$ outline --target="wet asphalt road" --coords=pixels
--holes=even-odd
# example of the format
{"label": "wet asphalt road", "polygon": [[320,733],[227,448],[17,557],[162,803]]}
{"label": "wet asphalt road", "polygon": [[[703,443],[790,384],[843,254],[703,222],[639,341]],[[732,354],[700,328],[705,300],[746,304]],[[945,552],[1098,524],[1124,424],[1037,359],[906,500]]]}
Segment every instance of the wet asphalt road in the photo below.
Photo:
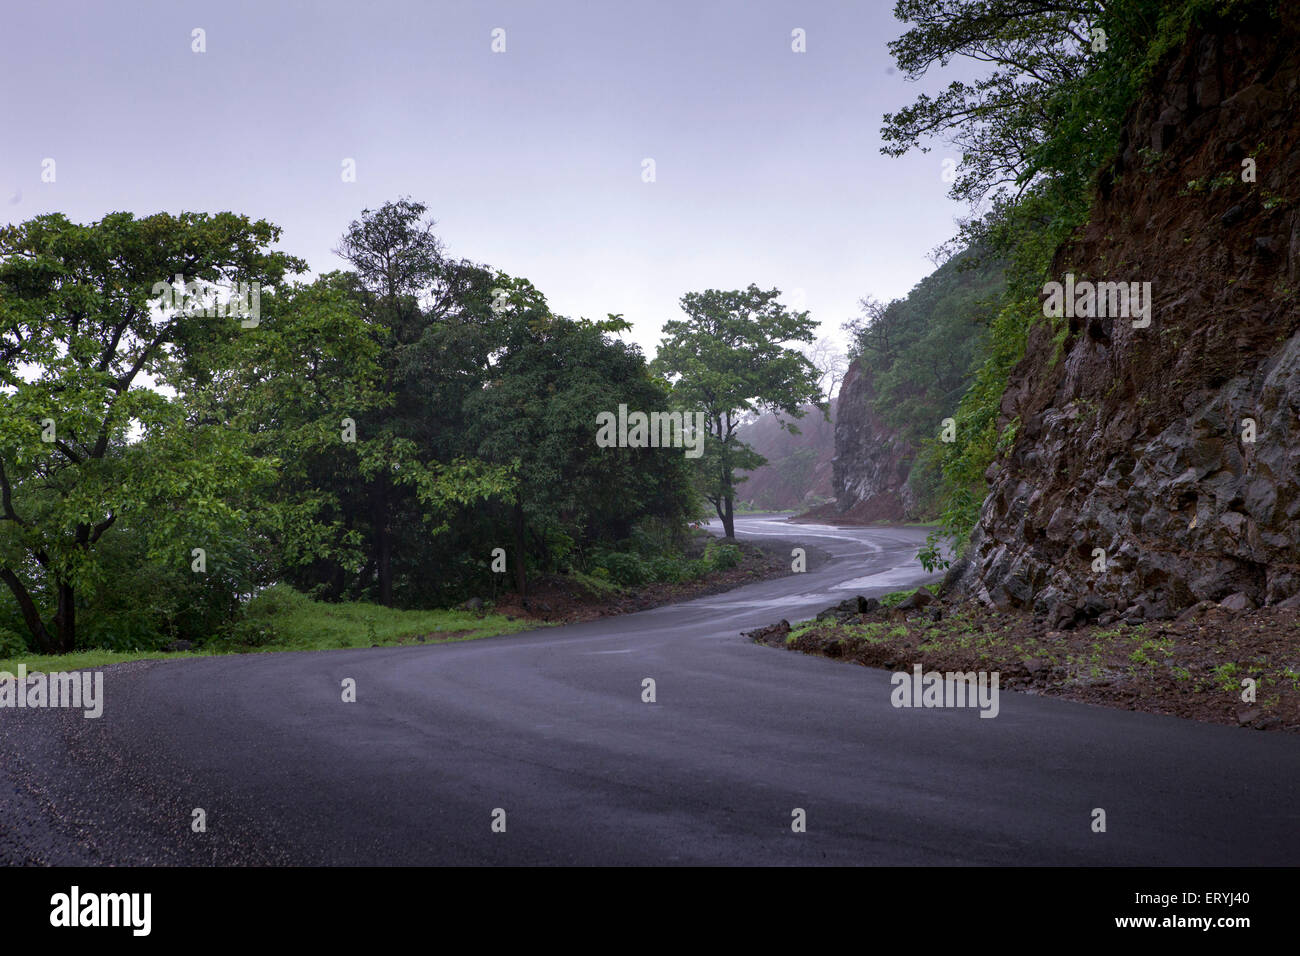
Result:
{"label": "wet asphalt road", "polygon": [[[1003,692],[997,719],[981,719],[975,709],[894,709],[888,673],[750,644],[738,632],[785,617],[794,621],[855,593],[879,595],[922,580],[914,555],[925,531],[911,528],[838,529],[743,517],[737,533],[805,544],[830,555],[807,572],[652,611],[505,637],[450,645],[241,656],[123,665],[106,670],[104,717],[92,721],[55,711],[0,711],[0,863],[654,864],[816,864],[1293,865],[1300,862],[1300,742],[1295,738]],[[1094,807],[1106,810],[1106,833],[1092,832]],[[341,700],[343,679],[356,680],[356,703]],[[795,808],[806,813],[806,833],[791,831]],[[207,832],[191,829],[194,808],[205,811]],[[655,703],[642,701],[645,678],[655,680]]]}

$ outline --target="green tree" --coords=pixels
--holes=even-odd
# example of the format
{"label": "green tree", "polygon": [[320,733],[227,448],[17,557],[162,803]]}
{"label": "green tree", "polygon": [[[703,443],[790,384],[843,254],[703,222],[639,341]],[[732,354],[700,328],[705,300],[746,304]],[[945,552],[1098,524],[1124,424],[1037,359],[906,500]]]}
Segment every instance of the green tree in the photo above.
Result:
{"label": "green tree", "polygon": [[1003,264],[986,256],[963,254],[952,258],[918,283],[907,296],[883,305],[869,298],[862,300],[862,316],[843,325],[852,337],[851,353],[860,366],[871,373],[873,412],[915,448],[937,433],[940,420],[953,412],[987,349],[984,340],[1002,290]]}
{"label": "green tree", "polygon": [[222,542],[238,537],[252,503],[233,505],[264,468],[249,452],[246,436],[220,422],[190,420],[183,402],[163,394],[186,365],[192,368],[210,340],[241,331],[243,322],[192,298],[178,302],[158,295],[177,275],[196,285],[274,284],[303,263],[268,247],[280,237],[276,226],[230,213],[135,216],[116,212],[95,223],[80,226],[55,213],[0,229],[0,534],[0,576],[17,605],[36,648],[46,652],[70,652],[77,644],[77,589],[104,583],[99,544],[119,522],[148,534],[150,554],[172,564],[189,563],[194,547],[220,555]]}
{"label": "green tree", "polygon": [[779,289],[761,290],[753,283],[744,290],[687,293],[679,302],[688,319],[667,321],[653,369],[673,382],[672,399],[679,409],[705,411],[707,437],[703,454],[697,461],[697,487],[719,515],[727,538],[734,538],[734,501],[738,470],[752,471],[767,462],[735,434],[747,416],[769,411],[777,414],[783,428],[798,434],[794,420],[804,416],[802,405],[814,404],[827,416],[829,409],[819,387],[820,373],[804,354],[784,343],[814,341],[816,326],[807,312],[792,312],[779,302]]}
{"label": "green tree", "polygon": [[389,399],[376,408],[361,409],[357,417],[357,455],[365,512],[349,507],[353,528],[366,528],[370,552],[360,578],[375,577],[379,603],[393,605],[398,582],[396,570],[401,554],[417,552],[430,533],[445,529],[435,518],[447,510],[500,492],[510,483],[506,470],[488,467],[464,446],[460,410],[466,395],[481,384],[487,368],[493,275],[483,266],[447,257],[424,204],[403,198],[363,212],[346,230],[337,252],[354,267],[362,315],[379,345],[379,391]]}
{"label": "green tree", "polygon": [[973,207],[992,193],[1013,201],[1036,185],[1055,184],[1058,198],[1078,201],[1091,177],[1114,149],[1121,117],[1133,96],[1139,66],[1167,5],[1159,0],[897,0],[893,15],[910,28],[888,47],[908,79],[914,80],[958,57],[990,65],[987,74],[973,81],[954,81],[938,95],[920,94],[913,103],[884,117],[882,153],[899,157],[931,138],[944,138],[962,151],[949,194]]}
{"label": "green tree", "polygon": [[597,541],[625,538],[639,520],[656,517],[670,524],[681,524],[691,509],[690,479],[681,451],[649,448],[600,448],[595,442],[595,413],[624,403],[634,408],[663,406],[668,400],[666,387],[651,375],[639,349],[610,337],[630,327],[619,315],[596,321],[552,315],[542,294],[526,281],[499,274],[494,284],[500,291],[491,380],[469,399],[468,409],[474,442],[491,461],[510,467],[516,481],[509,503],[508,521],[517,591],[527,593],[527,560],[555,570],[570,556]]}

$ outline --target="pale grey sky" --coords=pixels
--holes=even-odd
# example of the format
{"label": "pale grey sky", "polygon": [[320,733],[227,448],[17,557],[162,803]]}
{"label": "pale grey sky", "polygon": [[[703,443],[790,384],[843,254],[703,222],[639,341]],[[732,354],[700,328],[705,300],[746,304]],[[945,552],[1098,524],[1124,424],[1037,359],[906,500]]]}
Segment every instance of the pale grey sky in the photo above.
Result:
{"label": "pale grey sky", "polygon": [[[430,2],[289,2],[285,0],[50,2],[9,5],[0,22],[0,51],[7,87],[0,127],[0,202],[9,223],[54,210],[86,222],[112,211],[235,211],[275,222],[285,229],[281,245],[320,273],[343,265],[331,251],[350,219],[405,194],[427,203],[449,251],[531,279],[559,313],[596,318],[619,311],[635,324],[631,337],[653,354],[663,321],[680,317],[679,296],[705,288],[778,287],[835,334],[863,295],[899,297],[932,268],[925,254],[952,235],[960,208],[947,198],[941,165],[947,148],[894,161],[879,154],[881,116],[951,77],[910,85],[895,71],[885,45],[902,31],[885,0],[661,0],[645,4],[567,0],[462,0]],[[806,53],[793,53],[791,32],[806,31]],[[356,160],[356,182],[342,181],[343,160]],[[41,182],[44,159],[55,160],[55,182]],[[491,51],[495,28],[505,30],[505,53]],[[205,31],[206,53],[193,52],[195,28]],[[644,159],[655,162],[655,182],[643,182]]]}

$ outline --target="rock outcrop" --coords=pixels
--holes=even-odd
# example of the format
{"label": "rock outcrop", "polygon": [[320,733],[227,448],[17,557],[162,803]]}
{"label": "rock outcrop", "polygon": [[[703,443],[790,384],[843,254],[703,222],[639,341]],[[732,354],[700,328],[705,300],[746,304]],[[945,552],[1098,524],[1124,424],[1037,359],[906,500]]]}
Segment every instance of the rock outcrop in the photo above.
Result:
{"label": "rock outcrop", "polygon": [[1193,36],[1167,60],[1128,119],[1119,155],[1102,179],[1090,224],[1056,255],[1053,278],[1153,283],[1150,326],[1118,317],[1069,319],[1063,343],[1046,321],[1031,332],[1025,358],[1013,373],[1002,404],[1002,423],[1019,423],[1010,452],[989,470],[991,486],[965,563],[949,575],[949,583],[996,606],[1031,608],[1065,627],[1092,618],[1136,620],[1167,617],[1199,601],[1230,598],[1246,606],[1276,604],[1300,593],[1300,116],[1300,42],[1294,21],[1279,32],[1276,23]]}
{"label": "rock outcrop", "polygon": [[908,481],[916,449],[880,420],[871,407],[872,392],[870,373],[856,360],[851,365],[841,385],[835,425],[835,456],[832,463],[832,482],[835,496],[834,513],[828,507],[817,513],[823,517],[850,522],[897,521],[913,516],[916,502]]}

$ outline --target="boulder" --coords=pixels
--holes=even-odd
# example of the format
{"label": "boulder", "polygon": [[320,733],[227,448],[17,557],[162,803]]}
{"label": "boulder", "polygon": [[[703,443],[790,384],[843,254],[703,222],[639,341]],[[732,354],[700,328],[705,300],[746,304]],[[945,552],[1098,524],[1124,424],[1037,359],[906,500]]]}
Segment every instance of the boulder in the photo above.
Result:
{"label": "boulder", "polygon": [[934,595],[926,588],[923,586],[917,589],[914,593],[905,599],[897,606],[899,610],[906,611],[915,610],[931,604],[935,601]]}
{"label": "boulder", "polygon": [[1248,595],[1243,592],[1237,592],[1230,595],[1220,602],[1219,606],[1229,611],[1240,612],[1254,609],[1254,603]]}

